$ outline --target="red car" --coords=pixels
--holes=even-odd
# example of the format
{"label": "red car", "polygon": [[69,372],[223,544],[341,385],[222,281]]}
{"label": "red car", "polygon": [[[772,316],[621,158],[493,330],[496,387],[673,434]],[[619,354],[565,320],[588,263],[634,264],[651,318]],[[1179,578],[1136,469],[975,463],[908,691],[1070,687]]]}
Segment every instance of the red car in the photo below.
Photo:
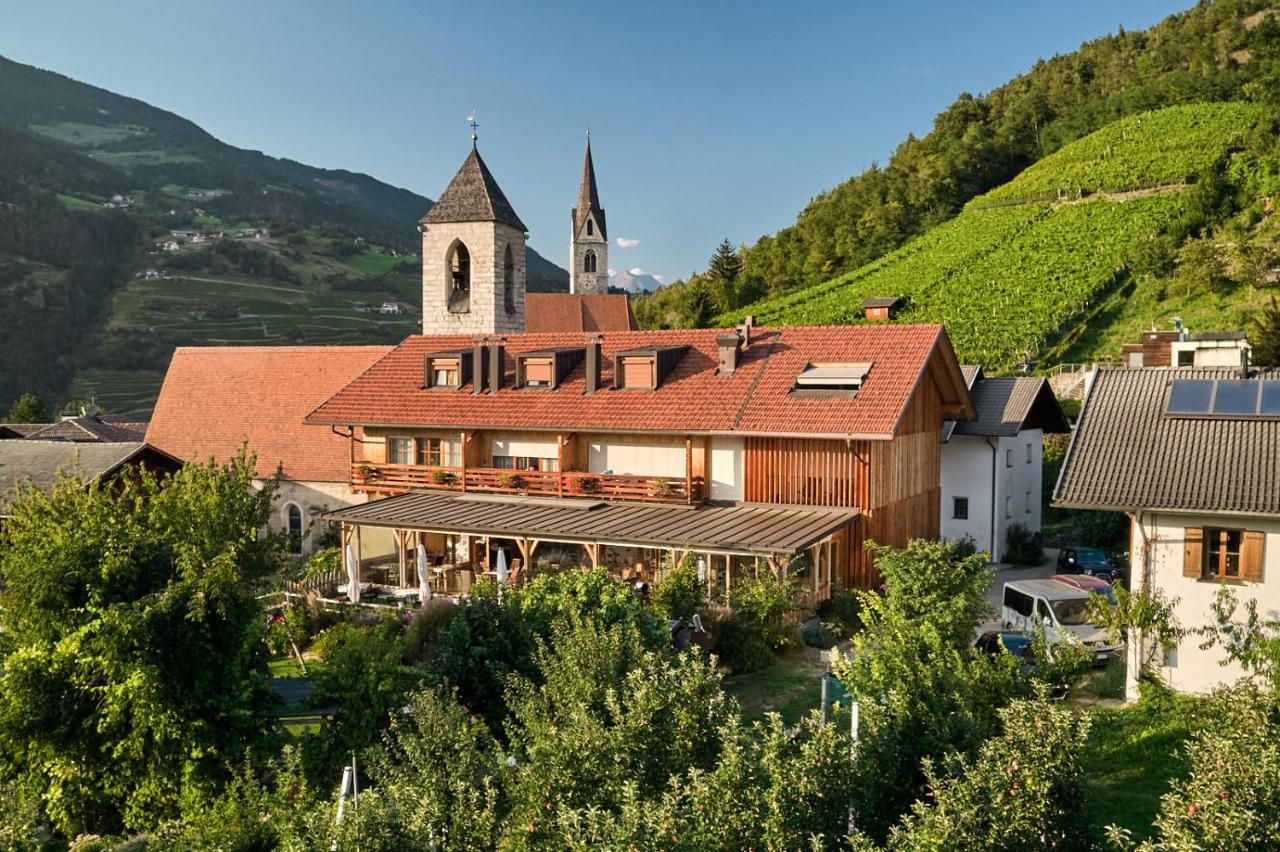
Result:
{"label": "red car", "polygon": [[1083,574],[1054,574],[1050,579],[1074,588],[1103,595],[1113,607],[1117,601],[1111,584],[1094,576]]}

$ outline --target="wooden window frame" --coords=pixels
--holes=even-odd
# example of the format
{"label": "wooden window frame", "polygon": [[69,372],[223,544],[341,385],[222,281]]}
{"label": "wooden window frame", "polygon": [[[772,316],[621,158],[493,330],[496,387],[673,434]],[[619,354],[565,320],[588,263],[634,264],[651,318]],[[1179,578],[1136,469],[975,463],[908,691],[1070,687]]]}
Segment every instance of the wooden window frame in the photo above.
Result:
{"label": "wooden window frame", "polygon": [[[1190,528],[1184,529],[1184,555],[1183,576],[1192,579],[1220,582],[1262,582],[1263,576],[1265,534],[1259,531],[1223,526]],[[1235,574],[1228,573],[1226,569],[1234,553],[1237,568]],[[1238,536],[1238,544],[1233,552],[1231,539],[1233,534]]]}
{"label": "wooden window frame", "polygon": [[[415,461],[419,466],[436,467],[461,467],[461,446],[456,438],[427,437],[415,439]],[[446,444],[450,450],[447,455],[451,458],[446,458]]]}
{"label": "wooden window frame", "polygon": [[[417,454],[415,439],[407,436],[389,436],[385,438],[386,444],[385,456],[387,464],[404,465],[411,465],[415,463]],[[401,442],[406,442],[408,450],[408,461],[402,461],[398,460],[399,453],[392,450],[394,446],[399,446]]]}

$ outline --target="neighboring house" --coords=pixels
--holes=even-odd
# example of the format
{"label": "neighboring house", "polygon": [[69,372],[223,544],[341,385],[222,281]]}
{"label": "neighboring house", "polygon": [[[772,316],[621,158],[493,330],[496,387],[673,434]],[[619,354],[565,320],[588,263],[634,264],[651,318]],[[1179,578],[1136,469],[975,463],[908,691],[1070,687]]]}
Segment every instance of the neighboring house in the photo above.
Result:
{"label": "neighboring house", "polygon": [[1121,353],[1122,365],[1129,368],[1179,367],[1238,367],[1248,359],[1251,348],[1245,333],[1236,331],[1192,333],[1179,324],[1176,329],[1163,331],[1153,330],[1144,333],[1140,344],[1124,344]]}
{"label": "neighboring house", "polygon": [[525,331],[532,333],[563,332],[599,332],[636,331],[638,327],[627,296],[622,294],[606,295],[596,294],[528,293],[526,297]]}
{"label": "neighboring house", "polygon": [[979,550],[988,552],[992,561],[1000,562],[1005,554],[1009,527],[1016,523],[1036,533],[1041,529],[1042,506],[1043,434],[1069,433],[1070,426],[1046,379],[1039,377],[985,377],[981,367],[963,367],[977,419],[946,424],[943,429],[941,489],[941,534],[948,540],[972,539]]}
{"label": "neighboring house", "polygon": [[86,485],[99,480],[112,480],[130,466],[139,466],[160,474],[169,474],[181,468],[181,460],[142,442],[74,442],[62,440],[40,440],[27,439],[0,441],[0,518],[9,515],[7,503],[14,495],[19,483],[28,483],[45,492],[51,492],[61,473],[74,474]]}
{"label": "neighboring house", "polygon": [[89,414],[88,415],[63,417],[60,421],[48,424],[40,424],[40,428],[26,431],[24,437],[29,439],[77,442],[102,442],[119,443],[144,441],[148,423],[123,417],[107,415]]}
{"label": "neighboring house", "polygon": [[280,471],[281,481],[271,527],[295,535],[296,549],[305,555],[314,550],[319,536],[314,521],[320,513],[365,500],[349,487],[350,461],[348,440],[325,427],[304,425],[305,415],[368,368],[391,349],[387,346],[241,346],[233,347],[181,347],[174,352],[146,436],[148,442],[183,460],[226,462],[245,446],[256,456],[256,481],[260,484]]}
{"label": "neighboring house", "polygon": [[[1219,588],[1229,587],[1242,602],[1256,600],[1261,618],[1274,620],[1280,610],[1280,370],[1253,371],[1244,379],[1239,369],[1189,369],[1141,370],[1101,368],[1089,392],[1054,494],[1054,504],[1069,508],[1121,511],[1131,520],[1131,587],[1156,589],[1177,600],[1175,612],[1182,627],[1193,631],[1212,622],[1211,603]],[[1172,687],[1186,691],[1204,691],[1241,676],[1240,668],[1220,665],[1224,658],[1221,646],[1202,650],[1203,637],[1191,633],[1161,661],[1160,672]],[[1137,665],[1130,665],[1130,690]]]}
{"label": "neighboring house", "polygon": [[829,595],[833,583],[865,587],[879,584],[866,542],[896,545],[939,535],[941,431],[945,422],[973,417],[965,382],[946,333],[939,324],[760,329],[738,328],[603,333],[412,336],[306,417],[309,424],[351,435],[350,487],[377,499],[328,515],[340,523],[366,578],[416,587],[411,557],[420,543],[457,590],[493,564],[498,547],[523,563],[603,565],[623,578],[653,580],[674,553],[698,553],[710,587],[719,587],[732,574],[769,568],[790,574],[817,600]]}

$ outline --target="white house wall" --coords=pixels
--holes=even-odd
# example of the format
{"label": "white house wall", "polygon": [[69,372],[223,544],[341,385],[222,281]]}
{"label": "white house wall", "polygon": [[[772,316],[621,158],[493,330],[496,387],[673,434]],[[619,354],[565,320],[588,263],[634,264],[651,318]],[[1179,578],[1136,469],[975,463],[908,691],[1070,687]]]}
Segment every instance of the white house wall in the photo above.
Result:
{"label": "white house wall", "polygon": [[738,501],[743,500],[743,470],[744,440],[739,438],[715,437],[711,442],[711,478],[709,490],[711,500]]}
{"label": "white house wall", "polygon": [[[1265,621],[1280,618],[1280,518],[1262,518],[1164,513],[1140,513],[1132,530],[1130,559],[1133,588],[1138,589],[1144,581],[1171,598],[1178,598],[1174,613],[1182,628],[1192,631],[1213,624],[1211,604],[1223,582],[1183,577],[1185,529],[1211,527],[1259,531],[1264,533],[1262,581],[1258,583],[1230,582],[1241,608],[1250,600],[1257,600],[1260,617]],[[1176,649],[1164,657],[1161,674],[1172,688],[1186,692],[1205,692],[1219,685],[1229,684],[1245,674],[1235,665],[1220,666],[1224,657],[1221,647],[1201,649],[1202,637],[1190,633]],[[1134,677],[1136,666],[1130,664],[1130,696],[1136,697]]]}
{"label": "white house wall", "polygon": [[[283,479],[279,482],[269,522],[269,526],[275,531],[288,533],[288,506],[297,505],[302,512],[303,530],[302,553],[307,556],[316,551],[322,528],[315,520],[321,513],[367,502],[366,495],[354,493],[347,482],[304,481]],[[264,480],[254,480],[254,488],[262,489]]]}
{"label": "white house wall", "polygon": [[[1042,522],[1042,430],[1030,428],[1013,437],[990,438],[955,434],[942,448],[941,494],[941,535],[949,541],[972,537],[980,550],[986,550],[995,562],[1003,559],[1009,526],[1017,522],[1033,531],[1040,531]],[[954,497],[967,497],[969,501],[968,520],[954,518]],[[995,492],[993,496],[993,463]]]}
{"label": "white house wall", "polygon": [[594,473],[602,473],[608,469],[617,474],[655,476],[678,478],[685,476],[686,449],[683,440],[664,440],[652,438],[634,438],[623,436],[612,436],[589,441],[588,446],[588,471]]}

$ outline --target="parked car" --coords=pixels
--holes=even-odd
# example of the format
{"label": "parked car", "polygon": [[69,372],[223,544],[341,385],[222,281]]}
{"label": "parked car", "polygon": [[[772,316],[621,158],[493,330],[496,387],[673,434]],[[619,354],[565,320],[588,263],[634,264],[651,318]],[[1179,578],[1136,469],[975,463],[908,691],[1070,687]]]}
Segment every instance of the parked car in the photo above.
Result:
{"label": "parked car", "polygon": [[1114,608],[1117,604],[1117,600],[1111,583],[1096,577],[1085,574],[1054,574],[1050,579],[1083,591],[1103,595]]}
{"label": "parked car", "polygon": [[[974,643],[975,648],[993,657],[1005,651],[1019,659],[1024,673],[1030,673],[1039,662],[1036,657],[1034,646],[1036,641],[1034,636],[1023,632],[1004,630],[989,630],[980,633]],[[1065,683],[1051,684],[1050,697],[1059,700],[1064,699],[1069,690],[1069,685]],[[1052,647],[1047,650],[1052,657]]]}
{"label": "parked car", "polygon": [[1095,547],[1073,547],[1063,547],[1059,553],[1057,566],[1060,572],[1066,574],[1086,574],[1110,582],[1117,580],[1117,570],[1102,550]]}
{"label": "parked car", "polygon": [[1036,663],[1033,648],[1035,640],[1034,636],[1021,632],[1004,630],[998,631],[992,630],[981,633],[974,642],[974,647],[991,656],[1001,653],[1002,648],[1030,665]]}
{"label": "parked car", "polygon": [[1051,647],[1064,642],[1078,642],[1093,653],[1094,665],[1104,665],[1120,651],[1121,646],[1110,643],[1104,630],[1086,620],[1085,610],[1090,593],[1052,579],[1015,581],[1006,583],[1003,588],[1002,624],[1007,629],[1030,633],[1040,630]]}

